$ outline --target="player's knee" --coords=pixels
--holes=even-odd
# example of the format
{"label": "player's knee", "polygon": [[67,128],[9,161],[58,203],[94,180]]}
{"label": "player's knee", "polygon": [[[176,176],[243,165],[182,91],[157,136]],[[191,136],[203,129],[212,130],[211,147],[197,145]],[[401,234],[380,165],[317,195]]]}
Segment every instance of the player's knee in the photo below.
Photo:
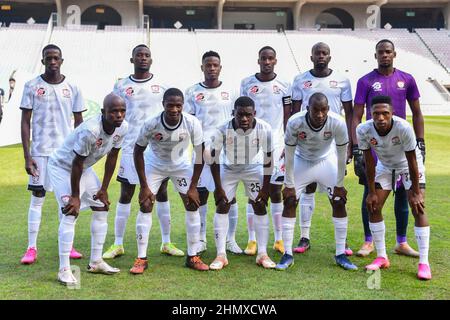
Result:
{"label": "player's knee", "polygon": [[266,206],[261,202],[256,202],[252,201],[250,202],[253,208],[255,216],[256,215],[263,215],[267,214]]}
{"label": "player's knee", "polygon": [[119,200],[119,202],[123,204],[127,204],[130,203],[134,194],[135,186],[127,183],[122,183],[121,186],[121,192]]}
{"label": "player's knee", "polygon": [[192,202],[190,202],[186,204],[185,207],[187,211],[197,211],[199,208],[199,206]]}
{"label": "player's knee", "polygon": [[236,204],[236,198],[233,198],[231,202],[231,204]]}
{"label": "player's knee", "polygon": [[41,190],[36,190],[32,192],[32,194],[35,198],[36,197],[40,198],[45,197],[46,193],[47,192],[43,189]]}
{"label": "player's knee", "polygon": [[198,190],[199,194],[200,205],[202,206],[207,204],[209,193],[210,192],[206,189],[205,189],[201,188],[203,189]]}
{"label": "player's knee", "polygon": [[269,193],[270,198],[272,202],[277,203],[281,202],[282,200],[281,186],[273,186],[273,184],[270,188]]}
{"label": "player's knee", "polygon": [[229,212],[231,204],[228,203],[228,204],[221,202],[222,203],[218,203],[217,206],[216,211],[217,209],[217,213],[224,214]]}
{"label": "player's knee", "polygon": [[316,191],[317,187],[317,183],[313,183],[309,184],[305,189],[305,192],[308,194],[314,193]]}
{"label": "player's knee", "polygon": [[167,187],[167,183],[163,183],[159,189],[156,195],[156,200],[159,202],[167,202],[168,200]]}
{"label": "player's knee", "polygon": [[140,211],[143,213],[150,213],[152,211],[153,205],[152,203],[144,203],[140,205]]}
{"label": "player's knee", "polygon": [[298,201],[295,197],[291,196],[293,197],[289,197],[285,199],[284,200],[284,208],[289,209],[295,209],[297,205]]}

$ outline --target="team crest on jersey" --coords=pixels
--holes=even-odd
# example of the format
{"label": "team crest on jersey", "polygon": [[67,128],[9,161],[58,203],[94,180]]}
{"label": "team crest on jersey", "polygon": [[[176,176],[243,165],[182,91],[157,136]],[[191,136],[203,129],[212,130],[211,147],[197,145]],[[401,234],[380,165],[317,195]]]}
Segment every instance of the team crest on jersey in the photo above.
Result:
{"label": "team crest on jersey", "polygon": [[132,87],[128,87],[125,91],[127,96],[132,96],[134,93],[134,89]]}
{"label": "team crest on jersey", "polygon": [[227,92],[221,92],[222,101],[223,100],[229,100],[229,93]]}
{"label": "team crest on jersey", "polygon": [[277,85],[273,85],[273,93],[275,94],[279,94],[281,90],[280,89]]}
{"label": "team crest on jersey", "polygon": [[393,140],[391,140],[393,145],[400,145],[401,143],[401,141],[399,137],[397,136],[396,136],[391,139]]}
{"label": "team crest on jersey", "polygon": [[325,140],[329,140],[332,136],[332,132],[330,131],[325,131],[324,134],[324,138]]}
{"label": "team crest on jersey", "polygon": [[305,81],[303,84],[303,88],[308,89],[312,87],[312,81],[308,80],[309,81]]}
{"label": "team crest on jersey", "polygon": [[258,91],[260,91],[258,86],[254,85],[256,86],[254,86],[250,88],[250,91],[252,94],[256,94],[260,92]]}
{"label": "team crest on jersey", "polygon": [[403,81],[398,81],[397,84],[397,88],[400,89],[404,89],[405,85],[405,82]]}
{"label": "team crest on jersey", "polygon": [[119,136],[121,135],[115,134],[117,135],[113,136],[113,142],[115,142],[115,143],[119,141],[121,137]]}
{"label": "team crest on jersey", "polygon": [[372,84],[372,88],[373,90],[379,92],[377,91],[382,91],[382,84],[380,82],[376,82]]}
{"label": "team crest on jersey", "polygon": [[376,137],[375,139],[374,137],[370,139],[370,144],[374,146],[378,145],[378,140],[377,142]]}
{"label": "team crest on jersey", "polygon": [[333,80],[329,82],[330,87],[332,88],[336,88],[338,86],[338,82]]}
{"label": "team crest on jersey", "polygon": [[45,91],[46,92],[44,88],[40,87],[42,88],[40,88],[36,91],[37,95],[38,96],[40,97],[45,95]]}
{"label": "team crest on jersey", "polygon": [[161,141],[163,138],[163,134],[161,133],[157,133],[154,135],[154,139],[157,141]]}
{"label": "team crest on jersey", "polygon": [[152,93],[159,93],[160,91],[160,86],[158,85],[152,85],[151,88]]}
{"label": "team crest on jersey", "polygon": [[103,143],[103,139],[101,138],[100,138],[96,140],[96,147],[99,148],[101,147]]}
{"label": "team crest on jersey", "polygon": [[204,101],[205,99],[205,95],[202,93],[200,93],[195,96],[195,101]]}
{"label": "team crest on jersey", "polygon": [[307,136],[306,132],[303,131],[298,134],[298,139],[301,140],[305,140]]}
{"label": "team crest on jersey", "polygon": [[62,93],[65,98],[70,98],[71,96],[70,90],[66,89],[64,89],[63,88]]}

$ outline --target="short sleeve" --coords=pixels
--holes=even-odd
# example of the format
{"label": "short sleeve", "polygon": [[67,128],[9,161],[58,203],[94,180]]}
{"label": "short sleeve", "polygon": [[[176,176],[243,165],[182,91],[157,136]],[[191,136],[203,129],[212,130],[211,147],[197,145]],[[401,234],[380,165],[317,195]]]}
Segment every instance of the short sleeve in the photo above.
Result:
{"label": "short sleeve", "polygon": [[72,88],[73,92],[73,99],[72,112],[81,112],[86,111],[86,108],[84,106],[84,100],[81,91],[78,87],[75,86]]}
{"label": "short sleeve", "polygon": [[407,89],[406,98],[408,100],[416,100],[420,98],[420,94],[415,80],[414,77],[410,76],[408,85]]}
{"label": "short sleeve", "polygon": [[347,102],[352,100],[352,93],[351,86],[350,82],[348,78],[345,78],[343,83],[343,87],[342,89],[340,98],[342,102]]}
{"label": "short sleeve", "polygon": [[86,157],[91,153],[92,147],[96,142],[96,137],[89,130],[85,129],[83,130],[82,130],[77,134],[75,143],[73,149],[73,151],[77,154],[81,156]]}
{"label": "short sleeve", "polygon": [[406,124],[403,129],[402,132],[402,140],[403,150],[406,152],[415,150],[417,142],[416,143],[416,138],[412,127],[408,124]]}
{"label": "short sleeve", "polygon": [[20,109],[28,109],[32,110],[33,109],[33,105],[34,99],[33,92],[29,84],[27,82],[24,87],[21,103],[20,105]]}
{"label": "short sleeve", "polygon": [[295,78],[291,88],[292,94],[292,100],[297,101],[302,101],[303,99],[303,91],[302,91],[299,78]]}
{"label": "short sleeve", "polygon": [[289,119],[286,127],[285,138],[285,144],[289,146],[297,146],[297,134],[295,131],[294,126],[294,122],[292,121],[292,117],[291,119]]}
{"label": "short sleeve", "polygon": [[356,93],[355,96],[354,103],[356,104],[365,105],[367,100],[368,93],[367,86],[366,86],[364,78],[360,78],[357,83]]}
{"label": "short sleeve", "polygon": [[358,142],[359,149],[362,150],[369,150],[370,148],[370,146],[369,141],[368,141],[363,129],[363,124],[359,124],[356,129],[356,133]]}
{"label": "short sleeve", "polygon": [[292,87],[290,83],[288,83],[286,87],[286,91],[283,96],[282,99],[283,106],[291,105],[292,101]]}
{"label": "short sleeve", "polygon": [[152,126],[153,122],[152,119],[145,121],[141,128],[136,140],[136,144],[142,147],[147,147],[150,141],[152,133]]}
{"label": "short sleeve", "polygon": [[337,146],[340,146],[348,144],[349,140],[348,138],[348,134],[345,122],[342,120],[337,120],[338,125],[337,125],[336,129],[335,138],[335,142]]}
{"label": "short sleeve", "polygon": [[203,142],[203,134],[201,125],[198,119],[197,118],[193,118],[193,128],[192,126],[193,131],[191,135],[191,141],[194,146],[197,146],[202,144]]}

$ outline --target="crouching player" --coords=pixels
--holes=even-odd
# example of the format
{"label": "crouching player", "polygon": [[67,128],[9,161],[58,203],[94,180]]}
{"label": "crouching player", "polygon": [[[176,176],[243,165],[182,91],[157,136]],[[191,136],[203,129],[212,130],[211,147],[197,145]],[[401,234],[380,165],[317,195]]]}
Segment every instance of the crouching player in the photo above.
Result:
{"label": "crouching player", "polygon": [[[343,184],[346,167],[346,149],[348,142],[348,137],[346,125],[339,115],[329,112],[328,100],[323,93],[315,93],[309,98],[307,110],[292,116],[288,121],[285,136],[285,155],[286,177],[285,187],[283,191],[284,202],[283,221],[283,229],[282,234],[286,252],[282,257],[280,263],[276,265],[276,270],[284,270],[293,265],[292,245],[296,220],[296,209],[300,195],[309,184],[316,183],[320,186],[322,191],[327,191],[332,208],[332,213],[335,230],[336,251],[335,260],[338,265],[348,270],[357,270],[356,266],[350,262],[345,253],[348,220],[345,206],[347,192]],[[337,153],[331,146],[335,140]]]}
{"label": "crouching player", "polygon": [[[377,96],[372,99],[372,119],[358,126],[356,130],[359,148],[364,152],[369,191],[366,202],[369,213],[369,224],[374,240],[377,253],[377,258],[365,268],[373,271],[382,268],[388,268],[390,264],[386,253],[385,242],[385,226],[382,213],[383,206],[391,191],[395,191],[396,181],[400,176],[407,192],[408,199],[415,221],[415,233],[419,248],[419,260],[417,277],[422,280],[430,280],[432,276],[428,260],[430,230],[424,204],[425,188],[425,170],[421,153],[416,146],[416,140],[413,128],[407,121],[393,115],[392,103],[390,96]],[[378,158],[378,162],[376,166],[371,150],[372,149]]]}
{"label": "crouching player", "polygon": [[[68,285],[77,285],[77,280],[71,271],[69,257],[73,243],[75,226],[79,211],[89,207],[93,210],[91,226],[91,253],[88,271],[93,273],[114,274],[121,270],[112,267],[102,260],[102,252],[107,230],[107,219],[109,203],[107,190],[116,165],[118,154],[128,127],[125,118],[126,109],[124,100],[115,94],[109,94],[103,101],[102,114],[85,121],[72,132],[66,139],[63,145],[50,156],[48,168],[49,176],[58,204],[62,209],[63,216],[60,222],[58,236],[60,265],[58,280],[62,283]],[[107,154],[104,176],[101,184],[92,167],[97,162]]]}
{"label": "crouching player", "polygon": [[215,185],[215,199],[217,208],[214,218],[214,226],[217,256],[210,266],[211,270],[220,270],[228,264],[226,253],[226,240],[229,224],[228,215],[231,205],[230,200],[236,196],[236,191],[240,180],[244,183],[246,194],[254,210],[254,225],[256,233],[258,252],[256,263],[265,268],[275,268],[275,263],[267,256],[267,244],[269,236],[269,219],[266,208],[269,195],[269,185],[273,169],[272,164],[272,130],[270,125],[264,121],[255,117],[255,103],[251,98],[243,96],[234,101],[234,117],[219,127],[214,137],[211,154],[214,159],[211,170]]}

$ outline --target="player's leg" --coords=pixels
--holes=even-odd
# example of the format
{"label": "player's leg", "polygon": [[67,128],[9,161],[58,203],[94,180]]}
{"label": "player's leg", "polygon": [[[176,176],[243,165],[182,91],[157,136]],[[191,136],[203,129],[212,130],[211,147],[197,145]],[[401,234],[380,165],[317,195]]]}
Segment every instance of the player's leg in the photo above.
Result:
{"label": "player's leg", "polygon": [[295,253],[303,253],[310,249],[310,231],[312,216],[315,206],[315,192],[317,187],[317,183],[311,183],[306,187],[305,192],[302,192],[299,203],[300,203],[299,210],[300,217],[299,221],[301,233],[301,236],[298,245],[294,250]]}
{"label": "player's leg", "polygon": [[271,183],[269,191],[270,195],[271,204],[270,204],[272,219],[274,234],[274,242],[273,249],[283,254],[285,250],[282,238],[282,223],[281,221],[283,209],[282,197],[281,192],[282,188],[282,184],[275,184]]}
{"label": "player's leg", "polygon": [[156,196],[156,211],[159,219],[162,241],[160,252],[168,255],[175,256],[184,256],[184,252],[176,247],[171,241],[170,235],[171,233],[171,224],[170,205],[167,192],[167,188],[169,179],[165,179],[162,183]]}
{"label": "player's leg", "polygon": [[202,187],[203,188],[198,188],[198,190],[200,201],[200,205],[199,210],[201,223],[200,234],[199,253],[201,253],[207,250],[207,241],[206,237],[207,221],[207,217],[208,205],[207,203],[209,195],[209,191],[206,188]]}
{"label": "player's leg", "polygon": [[235,197],[231,200],[231,204],[230,209],[228,215],[229,221],[229,225],[227,237],[227,241],[226,248],[227,246],[227,251],[231,252],[235,254],[241,254],[244,252],[243,251],[239,246],[236,241],[235,236],[237,228],[238,222],[238,205]]}
{"label": "player's leg", "polygon": [[368,193],[368,187],[364,177],[363,182],[360,178],[360,184],[363,183],[364,189],[361,204],[361,212],[362,220],[364,231],[365,238],[363,244],[357,253],[357,256],[364,257],[368,256],[372,252],[374,251],[374,247],[372,234],[370,230],[369,223],[369,213],[366,204],[366,200]]}
{"label": "player's leg", "polygon": [[247,203],[246,212],[247,223],[248,237],[248,242],[244,252],[247,255],[256,255],[257,246],[256,239],[256,235],[254,225],[254,211],[253,207],[250,202]]}

